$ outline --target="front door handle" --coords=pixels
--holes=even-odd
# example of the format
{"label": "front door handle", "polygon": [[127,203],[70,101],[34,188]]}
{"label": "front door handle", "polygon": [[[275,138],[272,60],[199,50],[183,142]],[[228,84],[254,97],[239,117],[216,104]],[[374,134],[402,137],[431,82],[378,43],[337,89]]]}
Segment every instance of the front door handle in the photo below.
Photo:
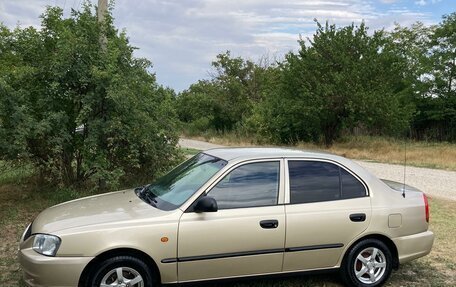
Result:
{"label": "front door handle", "polygon": [[265,229],[272,229],[277,228],[279,224],[278,220],[264,220],[260,221],[260,226]]}
{"label": "front door handle", "polygon": [[366,214],[362,213],[357,213],[355,214],[351,214],[349,217],[351,221],[356,222],[364,222],[366,219]]}

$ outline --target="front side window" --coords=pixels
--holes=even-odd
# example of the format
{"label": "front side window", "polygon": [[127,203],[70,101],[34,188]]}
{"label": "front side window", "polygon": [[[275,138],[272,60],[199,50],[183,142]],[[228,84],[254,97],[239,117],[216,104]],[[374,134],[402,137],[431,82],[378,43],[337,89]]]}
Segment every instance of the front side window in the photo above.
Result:
{"label": "front side window", "polygon": [[228,163],[226,161],[206,154],[200,153],[180,165],[162,177],[152,184],[148,186],[139,194],[152,205],[163,210],[171,210],[175,209],[184,203],[212,177]]}
{"label": "front side window", "polygon": [[288,162],[290,185],[290,203],[305,203],[329,201],[333,200],[354,198],[366,196],[366,190],[363,184],[346,170],[332,163],[315,161],[293,161]]}
{"label": "front side window", "polygon": [[209,191],[208,195],[214,198],[217,202],[219,209],[226,209],[252,207],[267,206],[276,205],[278,200],[280,169],[280,161],[272,161],[270,162],[265,162],[251,163],[243,165],[234,169],[221,180]]}

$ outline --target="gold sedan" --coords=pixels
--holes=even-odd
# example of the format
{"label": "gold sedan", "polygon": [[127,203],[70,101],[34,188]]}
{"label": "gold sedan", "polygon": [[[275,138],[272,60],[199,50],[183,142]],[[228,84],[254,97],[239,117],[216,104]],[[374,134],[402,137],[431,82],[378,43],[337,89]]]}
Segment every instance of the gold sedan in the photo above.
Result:
{"label": "gold sedan", "polygon": [[339,270],[345,285],[363,287],[384,285],[393,270],[402,263],[427,255],[433,246],[434,234],[428,230],[429,210],[426,195],[412,187],[379,179],[355,163],[345,158],[329,154],[277,148],[225,148],[205,151],[186,161],[152,184],[133,190],[127,190],[89,197],[60,204],[46,209],[28,226],[21,239],[19,257],[24,273],[25,282],[30,286],[156,286],[165,284],[326,270]]}

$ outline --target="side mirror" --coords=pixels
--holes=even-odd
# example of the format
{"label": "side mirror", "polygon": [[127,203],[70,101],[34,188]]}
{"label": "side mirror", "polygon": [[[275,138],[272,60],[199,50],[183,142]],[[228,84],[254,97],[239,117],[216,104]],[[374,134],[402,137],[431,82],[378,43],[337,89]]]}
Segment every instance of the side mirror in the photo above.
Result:
{"label": "side mirror", "polygon": [[216,200],[213,198],[208,196],[204,196],[199,199],[194,207],[194,212],[198,213],[205,212],[217,212],[218,210],[218,206]]}

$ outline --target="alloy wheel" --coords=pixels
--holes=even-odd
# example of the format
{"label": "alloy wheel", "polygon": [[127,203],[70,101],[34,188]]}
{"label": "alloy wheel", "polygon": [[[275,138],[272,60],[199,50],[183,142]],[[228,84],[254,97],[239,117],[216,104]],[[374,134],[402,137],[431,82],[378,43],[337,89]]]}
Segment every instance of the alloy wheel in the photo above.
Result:
{"label": "alloy wheel", "polygon": [[385,273],[387,268],[387,262],[385,254],[379,249],[374,247],[366,248],[359,253],[354,262],[354,271],[357,279],[364,284],[368,285],[373,284],[381,280]]}
{"label": "alloy wheel", "polygon": [[128,267],[117,267],[106,273],[106,275],[101,279],[100,287],[144,287],[144,281],[142,277],[139,272],[132,268]]}

